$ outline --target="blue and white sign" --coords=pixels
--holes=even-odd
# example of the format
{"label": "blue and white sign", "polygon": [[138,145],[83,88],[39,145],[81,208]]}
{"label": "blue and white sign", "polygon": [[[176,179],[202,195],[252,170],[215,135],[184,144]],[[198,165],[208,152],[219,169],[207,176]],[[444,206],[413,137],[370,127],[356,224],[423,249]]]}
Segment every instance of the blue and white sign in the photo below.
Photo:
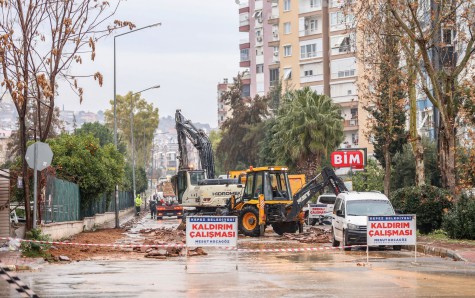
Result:
{"label": "blue and white sign", "polygon": [[394,216],[368,216],[367,227],[367,245],[416,245],[416,215],[396,215]]}
{"label": "blue and white sign", "polygon": [[235,216],[190,216],[186,218],[186,244],[188,247],[205,246],[215,246],[236,247],[237,245],[238,231],[238,218]]}

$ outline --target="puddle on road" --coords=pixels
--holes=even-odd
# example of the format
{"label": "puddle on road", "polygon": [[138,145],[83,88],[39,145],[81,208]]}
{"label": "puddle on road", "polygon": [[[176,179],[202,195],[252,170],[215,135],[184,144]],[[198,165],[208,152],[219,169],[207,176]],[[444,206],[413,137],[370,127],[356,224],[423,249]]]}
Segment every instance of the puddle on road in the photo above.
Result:
{"label": "puddle on road", "polygon": [[293,262],[326,262],[333,261],[334,259],[332,255],[324,253],[320,253],[322,254],[299,254],[280,256],[276,256],[277,259],[282,259]]}

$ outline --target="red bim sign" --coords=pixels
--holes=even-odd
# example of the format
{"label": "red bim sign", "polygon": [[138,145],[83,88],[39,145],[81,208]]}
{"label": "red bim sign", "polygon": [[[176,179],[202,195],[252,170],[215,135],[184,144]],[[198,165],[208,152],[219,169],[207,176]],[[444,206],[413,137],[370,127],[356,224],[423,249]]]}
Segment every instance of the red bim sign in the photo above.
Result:
{"label": "red bim sign", "polygon": [[237,245],[238,227],[238,222],[237,217],[233,216],[190,216],[186,218],[186,246],[224,246],[228,247]]}
{"label": "red bim sign", "polygon": [[368,216],[367,227],[367,245],[416,245],[416,215],[397,215],[395,216]]}
{"label": "red bim sign", "polygon": [[332,166],[336,168],[347,167],[352,167],[358,169],[363,169],[364,165],[363,153],[360,151],[336,151],[331,153],[331,162]]}

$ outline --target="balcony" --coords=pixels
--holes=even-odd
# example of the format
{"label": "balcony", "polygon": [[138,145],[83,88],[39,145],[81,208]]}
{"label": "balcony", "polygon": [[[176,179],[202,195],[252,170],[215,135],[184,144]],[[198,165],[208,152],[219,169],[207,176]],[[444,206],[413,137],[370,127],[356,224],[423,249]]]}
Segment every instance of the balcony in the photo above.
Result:
{"label": "balcony", "polygon": [[321,81],[323,80],[323,74],[316,74],[318,75],[302,76],[300,77],[300,81],[303,85],[303,83],[307,83]]}
{"label": "balcony", "polygon": [[247,61],[241,61],[240,63],[240,67],[244,67],[242,68],[246,67],[250,67],[250,62],[249,60]]}
{"label": "balcony", "polygon": [[323,52],[321,51],[315,51],[311,52],[305,52],[301,53],[301,59],[319,58],[323,57]]}
{"label": "balcony", "polygon": [[343,120],[343,130],[345,131],[358,130],[359,126],[358,123],[358,119],[352,119],[348,120]]}
{"label": "balcony", "polygon": [[277,25],[279,22],[279,15],[270,15],[268,18],[268,24]]}
{"label": "balcony", "polygon": [[301,4],[300,11],[301,14],[305,13],[309,13],[322,10],[322,1],[320,0],[303,0]]}
{"label": "balcony", "polygon": [[250,44],[248,36],[247,38],[240,39],[239,43],[239,47],[240,51],[242,49],[250,48]]}
{"label": "balcony", "polygon": [[343,70],[336,72],[332,73],[331,78],[333,79],[337,79],[349,77],[354,77],[356,73],[356,70],[354,69],[346,69],[348,70]]}
{"label": "balcony", "polygon": [[241,13],[239,17],[240,18],[239,23],[239,32],[249,32],[250,27],[249,18],[249,14],[248,12],[246,13]]}
{"label": "balcony", "polygon": [[303,30],[300,30],[299,33],[299,37],[301,37],[313,35],[320,34],[322,33],[321,30],[313,29],[307,29]]}

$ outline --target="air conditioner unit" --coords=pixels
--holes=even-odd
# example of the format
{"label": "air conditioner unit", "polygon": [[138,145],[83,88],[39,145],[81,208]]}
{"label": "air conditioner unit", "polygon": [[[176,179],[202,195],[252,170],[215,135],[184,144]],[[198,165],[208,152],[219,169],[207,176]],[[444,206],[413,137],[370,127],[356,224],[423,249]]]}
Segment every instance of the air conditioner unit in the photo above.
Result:
{"label": "air conditioner unit", "polygon": [[257,42],[262,42],[262,38],[263,37],[260,36],[256,37]]}
{"label": "air conditioner unit", "polygon": [[274,56],[279,56],[279,53],[278,52],[274,52]]}
{"label": "air conditioner unit", "polygon": [[278,32],[275,32],[274,30],[273,35],[274,37],[278,37]]}

